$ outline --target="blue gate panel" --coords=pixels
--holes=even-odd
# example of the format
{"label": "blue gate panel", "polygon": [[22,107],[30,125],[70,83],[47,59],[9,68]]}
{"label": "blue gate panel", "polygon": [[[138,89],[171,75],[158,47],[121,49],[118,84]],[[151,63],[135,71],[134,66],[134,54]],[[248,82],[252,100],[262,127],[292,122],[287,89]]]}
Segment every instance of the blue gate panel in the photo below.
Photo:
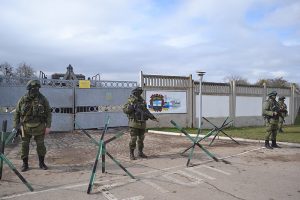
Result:
{"label": "blue gate panel", "polygon": [[[99,112],[91,112],[89,113],[77,113],[76,116],[75,120],[81,128],[85,129],[102,128],[104,127],[105,121],[105,113]],[[74,128],[77,129],[77,127]]]}
{"label": "blue gate panel", "polygon": [[1,94],[0,102],[0,106],[4,106],[11,107],[9,106],[15,107],[19,99],[25,94],[26,94],[27,90],[26,90],[25,86],[21,86],[7,87],[0,86],[0,96]]}
{"label": "blue gate panel", "polygon": [[74,104],[74,100],[73,89],[67,88],[41,88],[41,92],[48,100],[51,107],[59,107],[57,108],[64,107],[69,107],[73,108]]}
{"label": "blue gate panel", "polygon": [[89,89],[76,89],[75,94],[75,99],[76,106],[89,106],[98,105],[96,106],[103,105],[116,105],[125,104],[131,92],[132,88],[91,88]]}
{"label": "blue gate panel", "polygon": [[51,131],[64,132],[68,131],[72,131],[74,129],[73,120],[74,117],[73,114],[56,113],[52,113],[52,118]]}
{"label": "blue gate panel", "polygon": [[13,128],[13,115],[15,114],[9,113],[0,113],[0,129],[2,132],[2,124],[3,120],[7,120],[7,132],[10,132]]}
{"label": "blue gate panel", "polygon": [[[110,120],[109,127],[128,126],[128,120],[126,115],[122,113],[112,112],[106,112],[108,113],[102,112],[92,112],[88,113],[77,113],[76,116],[76,121],[82,129],[89,129],[98,128],[96,129],[103,128],[105,124],[106,115],[110,117]],[[78,127],[75,127],[75,129],[78,129]]]}

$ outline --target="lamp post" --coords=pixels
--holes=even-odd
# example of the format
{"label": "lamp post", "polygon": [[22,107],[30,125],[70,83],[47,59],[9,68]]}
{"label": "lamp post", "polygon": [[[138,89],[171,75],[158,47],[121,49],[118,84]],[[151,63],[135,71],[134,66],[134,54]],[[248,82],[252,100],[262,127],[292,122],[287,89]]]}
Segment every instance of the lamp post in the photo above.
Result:
{"label": "lamp post", "polygon": [[201,130],[202,122],[202,83],[203,77],[206,72],[200,71],[198,71],[196,72],[199,77],[199,127],[198,125],[199,129],[200,130]]}

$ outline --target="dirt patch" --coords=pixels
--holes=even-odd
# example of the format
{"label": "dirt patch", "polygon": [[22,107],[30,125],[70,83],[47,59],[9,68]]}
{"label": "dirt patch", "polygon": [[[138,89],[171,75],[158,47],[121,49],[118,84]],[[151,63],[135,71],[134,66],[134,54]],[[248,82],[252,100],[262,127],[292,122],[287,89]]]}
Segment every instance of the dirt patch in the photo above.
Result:
{"label": "dirt patch", "polygon": [[47,158],[51,163],[56,164],[81,164],[88,163],[94,160],[95,158],[95,151],[90,152],[83,148],[67,148],[62,151],[56,153],[58,154],[54,155],[51,155]]}
{"label": "dirt patch", "polygon": [[[47,151],[46,160],[47,164],[54,166],[76,166],[80,165],[84,166],[93,164],[95,160],[98,146],[91,142],[91,139],[86,136],[82,131],[73,131],[75,132],[61,133],[53,133],[48,136],[45,141],[48,152]],[[183,155],[181,153],[188,148],[192,146],[193,142],[187,137],[163,135],[150,133],[146,133],[144,144],[145,144],[144,153],[150,157],[148,158],[168,157],[174,159],[183,156],[187,156],[188,152]],[[129,158],[129,146],[130,136],[127,128],[118,128],[114,129],[109,129],[103,140],[111,138],[120,132],[124,133],[122,136],[110,142],[106,146],[106,151],[110,153],[115,159],[124,158]],[[236,152],[236,149],[243,149],[248,150],[247,146],[251,146],[253,144],[243,143],[239,145],[230,140],[226,141],[216,139],[213,144],[209,146],[211,140],[204,140],[200,142],[207,150],[219,157],[223,155],[227,151],[226,155]],[[260,154],[262,155],[257,154],[244,158],[252,161],[271,160],[281,162],[300,161],[300,153],[292,155],[285,155],[282,151],[279,155],[271,154],[272,155]],[[101,136],[101,130],[87,130],[88,133],[98,142]],[[19,159],[19,151],[20,147],[15,147],[15,148],[8,148],[8,153],[10,149],[15,149],[10,156]],[[206,157],[202,150],[196,147],[194,153],[196,158],[199,154],[199,158]],[[33,142],[31,148],[31,157],[36,155],[35,147],[35,142]]]}

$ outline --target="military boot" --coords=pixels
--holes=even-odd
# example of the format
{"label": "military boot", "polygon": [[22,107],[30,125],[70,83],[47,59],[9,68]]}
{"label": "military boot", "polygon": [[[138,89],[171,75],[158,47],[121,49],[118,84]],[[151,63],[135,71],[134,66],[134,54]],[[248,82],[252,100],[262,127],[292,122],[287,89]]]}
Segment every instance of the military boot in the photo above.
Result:
{"label": "military boot", "polygon": [[44,158],[44,156],[39,156],[39,167],[42,169],[46,170],[49,168],[45,165],[44,161],[45,156]]}
{"label": "military boot", "polygon": [[134,155],[134,149],[130,149],[130,160],[136,160],[136,157]]}
{"label": "military boot", "polygon": [[269,141],[269,140],[265,140],[265,147],[268,149],[274,149],[270,146]]}
{"label": "military boot", "polygon": [[274,148],[281,148],[281,147],[277,145],[276,140],[272,140],[272,145],[270,145]]}
{"label": "military boot", "polygon": [[139,148],[138,155],[140,158],[148,158],[148,156],[146,156],[143,152],[143,148]]}
{"label": "military boot", "polygon": [[28,162],[28,157],[24,158],[23,159],[23,164],[21,168],[22,173],[23,172],[28,171],[29,167]]}

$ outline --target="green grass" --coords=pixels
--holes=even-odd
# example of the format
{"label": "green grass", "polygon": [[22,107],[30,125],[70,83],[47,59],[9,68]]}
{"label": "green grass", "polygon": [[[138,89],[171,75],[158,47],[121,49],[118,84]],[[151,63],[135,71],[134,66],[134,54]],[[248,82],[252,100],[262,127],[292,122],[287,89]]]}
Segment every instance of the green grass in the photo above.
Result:
{"label": "green grass", "polygon": [[[266,132],[265,131],[265,127],[245,127],[241,128],[231,128],[223,129],[224,132],[234,138],[235,137],[247,139],[249,139],[264,140]],[[286,142],[300,143],[300,125],[298,124],[296,125],[284,126],[283,131],[284,129],[284,133],[278,133],[277,136],[277,141]],[[154,128],[150,130],[154,130],[172,132],[181,132],[175,128]],[[186,129],[185,129],[188,133],[195,134],[197,133],[197,129],[194,129],[188,128]],[[206,129],[202,131],[202,134],[207,134],[210,130],[211,129]],[[218,136],[225,136],[221,131]]]}

